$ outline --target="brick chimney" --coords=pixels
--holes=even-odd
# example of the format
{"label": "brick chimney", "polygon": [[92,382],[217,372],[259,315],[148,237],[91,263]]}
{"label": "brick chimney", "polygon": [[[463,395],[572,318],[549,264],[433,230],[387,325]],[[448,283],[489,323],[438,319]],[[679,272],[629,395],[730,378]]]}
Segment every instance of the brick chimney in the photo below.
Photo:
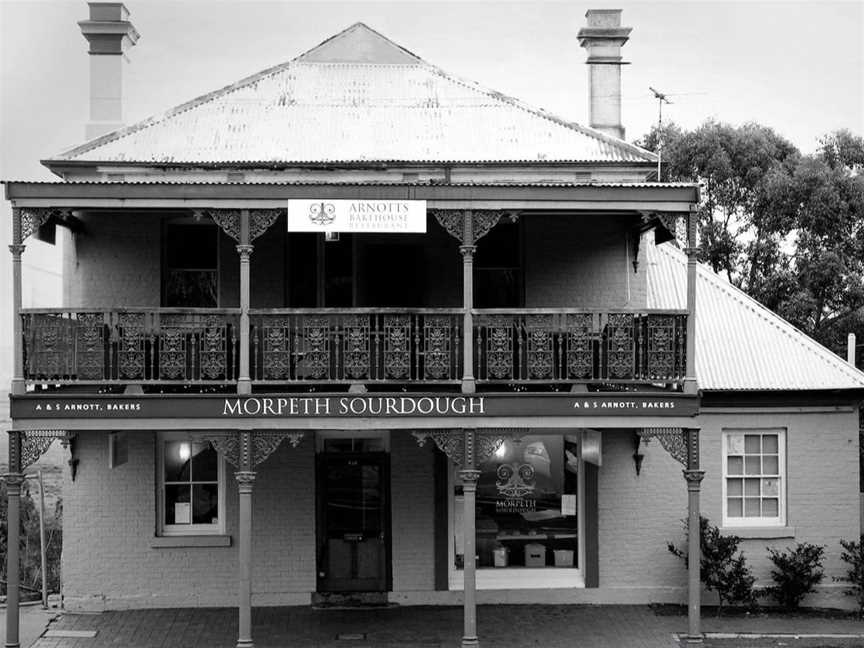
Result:
{"label": "brick chimney", "polygon": [[621,118],[621,66],[626,64],[621,57],[621,48],[627,41],[632,28],[621,26],[621,9],[593,9],[586,12],[587,26],[579,30],[578,37],[581,46],[587,49],[587,63],[589,71],[590,126],[602,132],[624,140],[625,132]]}
{"label": "brick chimney", "polygon": [[123,97],[123,84],[124,68],[129,63],[125,53],[138,41],[139,34],[128,18],[130,14],[122,2],[89,2],[89,19],[78,23],[89,44],[90,66],[90,103],[89,120],[86,126],[86,136],[88,140],[122,127],[124,122]]}

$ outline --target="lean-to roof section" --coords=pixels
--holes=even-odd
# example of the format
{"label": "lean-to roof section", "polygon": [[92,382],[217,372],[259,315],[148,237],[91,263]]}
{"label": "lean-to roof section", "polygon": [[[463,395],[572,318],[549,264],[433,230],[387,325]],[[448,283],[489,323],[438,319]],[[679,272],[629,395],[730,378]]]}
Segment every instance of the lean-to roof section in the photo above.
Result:
{"label": "lean-to roof section", "polygon": [[113,163],[136,162],[159,164],[223,163],[227,165],[263,163],[429,162],[653,162],[654,154],[590,128],[567,121],[434,67],[359,22],[291,61],[269,69],[126,128],[102,136],[45,161],[47,165],[69,161]]}
{"label": "lean-to roof section", "polygon": [[[718,391],[809,390],[864,389],[864,374],[734,286],[704,265],[699,264],[697,271],[696,328],[696,373],[700,389]],[[647,307],[661,309],[686,309],[686,255],[671,244],[656,246],[650,243],[646,247],[647,265]]]}

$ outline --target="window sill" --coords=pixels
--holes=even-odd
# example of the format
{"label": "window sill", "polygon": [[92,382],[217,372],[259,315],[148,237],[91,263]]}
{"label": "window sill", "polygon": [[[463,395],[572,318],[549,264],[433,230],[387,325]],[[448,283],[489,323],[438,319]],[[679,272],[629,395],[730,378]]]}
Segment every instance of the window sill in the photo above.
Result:
{"label": "window sill", "polygon": [[724,527],[720,528],[720,532],[725,535],[735,535],[743,539],[762,539],[785,538],[794,538],[796,534],[795,527],[784,526],[782,527]]}
{"label": "window sill", "polygon": [[176,536],[162,536],[151,538],[151,548],[169,548],[192,547],[230,547],[232,543],[232,537],[229,535],[191,535],[185,536],[180,535]]}

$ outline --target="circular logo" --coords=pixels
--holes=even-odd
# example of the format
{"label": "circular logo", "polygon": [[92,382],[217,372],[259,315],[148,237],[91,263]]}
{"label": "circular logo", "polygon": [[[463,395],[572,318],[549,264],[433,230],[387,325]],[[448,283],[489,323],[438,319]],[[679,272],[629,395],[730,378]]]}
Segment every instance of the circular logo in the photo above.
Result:
{"label": "circular logo", "polygon": [[335,219],[336,215],[335,204],[323,202],[312,204],[309,209],[309,220],[313,223],[322,226],[330,225]]}

